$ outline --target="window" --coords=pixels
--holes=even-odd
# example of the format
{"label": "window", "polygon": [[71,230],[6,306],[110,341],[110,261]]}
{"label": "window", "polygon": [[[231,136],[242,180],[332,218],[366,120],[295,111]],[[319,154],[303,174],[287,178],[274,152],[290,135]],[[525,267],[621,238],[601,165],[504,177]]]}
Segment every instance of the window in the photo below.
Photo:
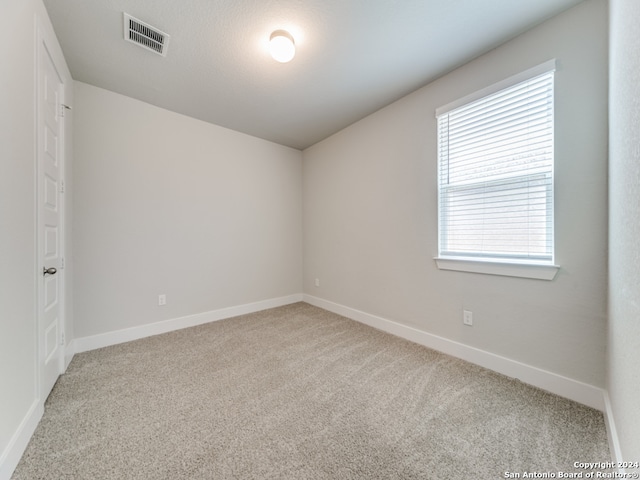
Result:
{"label": "window", "polygon": [[437,110],[438,138],[439,248],[438,267],[445,268],[453,263],[484,263],[552,266],[554,258],[553,181],[554,147],[554,77],[555,63],[551,61]]}

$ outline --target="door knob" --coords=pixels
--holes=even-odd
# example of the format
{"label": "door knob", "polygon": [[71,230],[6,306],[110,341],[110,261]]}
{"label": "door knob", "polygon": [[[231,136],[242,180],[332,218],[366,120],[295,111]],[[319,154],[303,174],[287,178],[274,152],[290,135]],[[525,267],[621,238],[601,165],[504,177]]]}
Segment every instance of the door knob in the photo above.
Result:
{"label": "door knob", "polygon": [[57,269],[53,267],[48,268],[44,267],[43,268],[43,275],[47,275],[48,274],[53,275],[57,273]]}

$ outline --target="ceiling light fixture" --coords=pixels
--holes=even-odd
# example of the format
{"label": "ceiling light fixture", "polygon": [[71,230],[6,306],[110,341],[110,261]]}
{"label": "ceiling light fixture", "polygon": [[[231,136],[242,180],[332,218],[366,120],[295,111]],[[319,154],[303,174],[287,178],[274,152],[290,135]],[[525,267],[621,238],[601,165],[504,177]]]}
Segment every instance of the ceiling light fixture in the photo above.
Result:
{"label": "ceiling light fixture", "polygon": [[293,37],[286,30],[275,30],[270,37],[270,47],[269,47],[271,55],[276,61],[283,63],[291,61],[295,55],[295,43]]}

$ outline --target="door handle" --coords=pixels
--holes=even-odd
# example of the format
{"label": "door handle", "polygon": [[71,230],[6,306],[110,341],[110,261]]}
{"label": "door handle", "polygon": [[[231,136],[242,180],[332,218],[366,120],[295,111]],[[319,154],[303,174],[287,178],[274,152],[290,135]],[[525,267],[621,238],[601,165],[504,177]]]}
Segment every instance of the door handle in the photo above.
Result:
{"label": "door handle", "polygon": [[57,269],[53,267],[48,268],[44,267],[43,268],[43,275],[47,275],[48,274],[53,275],[57,273]]}

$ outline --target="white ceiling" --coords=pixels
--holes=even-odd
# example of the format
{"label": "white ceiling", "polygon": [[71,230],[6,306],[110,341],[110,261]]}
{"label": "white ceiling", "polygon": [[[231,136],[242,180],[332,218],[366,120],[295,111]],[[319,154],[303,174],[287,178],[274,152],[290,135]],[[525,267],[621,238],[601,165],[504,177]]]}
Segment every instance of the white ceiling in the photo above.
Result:
{"label": "white ceiling", "polygon": [[[427,83],[581,1],[577,0],[44,0],[74,79],[129,96],[186,115],[295,148],[304,149]],[[166,58],[123,40],[123,11],[171,35]],[[269,35],[276,29],[287,29],[295,38],[298,53],[292,62],[280,65],[266,52]]]}

